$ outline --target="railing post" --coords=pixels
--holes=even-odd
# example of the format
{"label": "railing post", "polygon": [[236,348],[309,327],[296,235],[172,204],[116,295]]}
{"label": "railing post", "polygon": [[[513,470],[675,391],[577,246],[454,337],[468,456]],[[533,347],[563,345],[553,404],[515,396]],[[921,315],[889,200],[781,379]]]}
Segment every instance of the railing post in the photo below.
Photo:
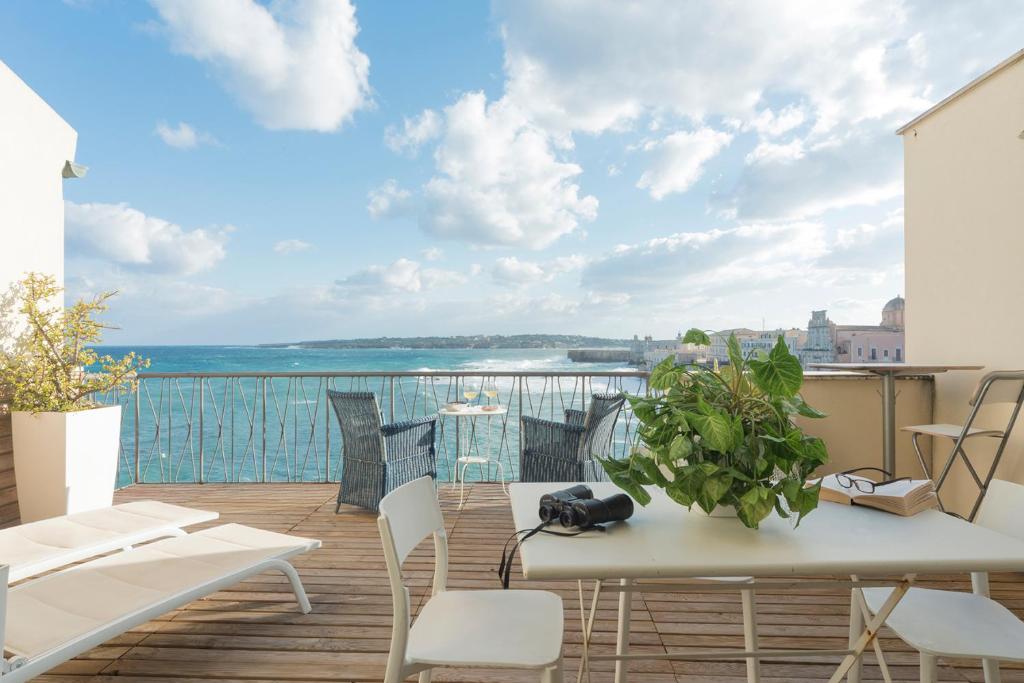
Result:
{"label": "railing post", "polygon": [[390,415],[389,419],[391,423],[395,422],[395,377],[392,375],[389,379],[389,397]]}
{"label": "railing post", "polygon": [[262,431],[261,435],[262,467],[262,482],[266,482],[267,461],[266,438],[266,417],[267,395],[267,376],[262,377],[262,392],[261,427]]}
{"label": "railing post", "polygon": [[142,380],[137,378],[135,393],[134,420],[134,483],[140,483],[140,428],[139,423],[141,411],[140,406],[141,400]]}
{"label": "railing post", "polygon": [[324,400],[324,410],[323,412],[325,420],[325,456],[324,483],[330,483],[330,432],[331,410],[330,402],[325,391],[330,389],[330,379],[328,376],[325,381],[326,390],[322,393]]}
{"label": "railing post", "polygon": [[518,400],[518,409],[519,417],[516,432],[517,433],[519,457],[519,465],[521,466],[523,459],[523,437],[522,433],[523,429],[522,425],[523,409],[523,387],[524,375],[519,375]]}
{"label": "railing post", "polygon": [[199,413],[199,462],[198,483],[202,484],[204,481],[205,458],[204,435],[204,377],[199,377],[199,401],[198,405]]}

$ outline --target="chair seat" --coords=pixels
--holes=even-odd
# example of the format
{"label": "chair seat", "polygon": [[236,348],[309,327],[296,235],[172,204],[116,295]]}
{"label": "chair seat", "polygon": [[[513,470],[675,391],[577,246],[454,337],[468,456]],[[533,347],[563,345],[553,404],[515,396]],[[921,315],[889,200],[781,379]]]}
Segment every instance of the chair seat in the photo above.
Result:
{"label": "chair seat", "polygon": [[478,464],[486,464],[490,462],[498,462],[498,460],[490,458],[486,456],[460,456],[457,461],[461,463]]}
{"label": "chair seat", "polygon": [[471,591],[446,591],[430,598],[411,628],[406,659],[413,664],[523,668],[544,668],[559,661],[563,636],[563,610],[561,598],[554,593],[530,590],[475,590]]}
{"label": "chair seat", "polygon": [[[907,426],[900,429],[903,431],[939,437],[943,437],[954,439],[958,438],[963,430],[963,425],[945,424],[930,424],[926,425]],[[995,429],[987,429],[971,427],[968,431],[967,436],[970,437],[980,436],[999,437],[1003,436],[1003,432]]]}
{"label": "chair seat", "polygon": [[[1006,608],[989,598],[971,593],[915,588],[911,588],[886,621],[887,625],[910,646],[920,651],[939,656],[994,659],[1006,661],[1024,661],[1024,623]],[[864,596],[870,610],[876,614],[892,591],[887,588],[863,589]]]}

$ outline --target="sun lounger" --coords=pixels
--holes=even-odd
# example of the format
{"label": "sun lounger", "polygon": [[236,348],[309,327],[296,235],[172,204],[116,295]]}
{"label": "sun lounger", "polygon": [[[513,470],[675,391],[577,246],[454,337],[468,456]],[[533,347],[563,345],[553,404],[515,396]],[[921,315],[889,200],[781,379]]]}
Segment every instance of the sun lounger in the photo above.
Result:
{"label": "sun lounger", "polygon": [[319,548],[320,541],[271,532],[235,524],[228,524],[173,538],[159,540],[129,552],[110,555],[11,587],[3,586],[6,619],[3,648],[12,656],[4,661],[0,683],[22,683],[134,627],[195,600],[230,587],[247,578],[272,569],[286,574],[303,614],[311,609],[299,577],[287,558]]}
{"label": "sun lounger", "polygon": [[183,535],[182,527],[218,519],[218,513],[173,505],[155,501],[137,501],[105,508],[44,520],[0,530],[0,564],[9,565],[8,582],[13,582],[79,561],[156,539]]}

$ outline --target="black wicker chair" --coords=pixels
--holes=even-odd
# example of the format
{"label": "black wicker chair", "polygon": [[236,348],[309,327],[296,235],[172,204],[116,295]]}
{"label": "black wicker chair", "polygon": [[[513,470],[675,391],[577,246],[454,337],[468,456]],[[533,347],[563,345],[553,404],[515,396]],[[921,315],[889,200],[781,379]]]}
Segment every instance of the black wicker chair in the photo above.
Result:
{"label": "black wicker chair", "polygon": [[566,410],[564,423],[525,416],[521,418],[521,435],[523,447],[520,465],[520,480],[524,482],[557,482],[561,481],[584,482],[605,481],[607,477],[596,457],[607,458],[611,454],[613,430],[626,398],[620,394],[593,394],[588,411]]}
{"label": "black wicker chair", "polygon": [[399,486],[424,476],[436,477],[436,454],[435,445],[436,415],[384,425],[375,395],[369,392],[342,392],[327,390],[327,396],[333,407],[341,429],[343,441],[341,482],[336,507],[336,514],[343,503],[375,511],[384,495]]}

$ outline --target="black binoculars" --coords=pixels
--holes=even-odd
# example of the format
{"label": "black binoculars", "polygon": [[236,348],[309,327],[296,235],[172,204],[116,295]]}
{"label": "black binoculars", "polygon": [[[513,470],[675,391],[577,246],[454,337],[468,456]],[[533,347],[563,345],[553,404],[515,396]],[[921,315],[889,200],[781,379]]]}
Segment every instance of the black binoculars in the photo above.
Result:
{"label": "black binoculars", "polygon": [[563,527],[575,527],[583,529],[601,524],[626,520],[633,514],[634,508],[632,499],[626,494],[618,493],[604,499],[595,499],[592,490],[584,485],[577,485],[572,487],[543,495],[540,500],[539,515],[542,522],[553,523],[557,519]]}

